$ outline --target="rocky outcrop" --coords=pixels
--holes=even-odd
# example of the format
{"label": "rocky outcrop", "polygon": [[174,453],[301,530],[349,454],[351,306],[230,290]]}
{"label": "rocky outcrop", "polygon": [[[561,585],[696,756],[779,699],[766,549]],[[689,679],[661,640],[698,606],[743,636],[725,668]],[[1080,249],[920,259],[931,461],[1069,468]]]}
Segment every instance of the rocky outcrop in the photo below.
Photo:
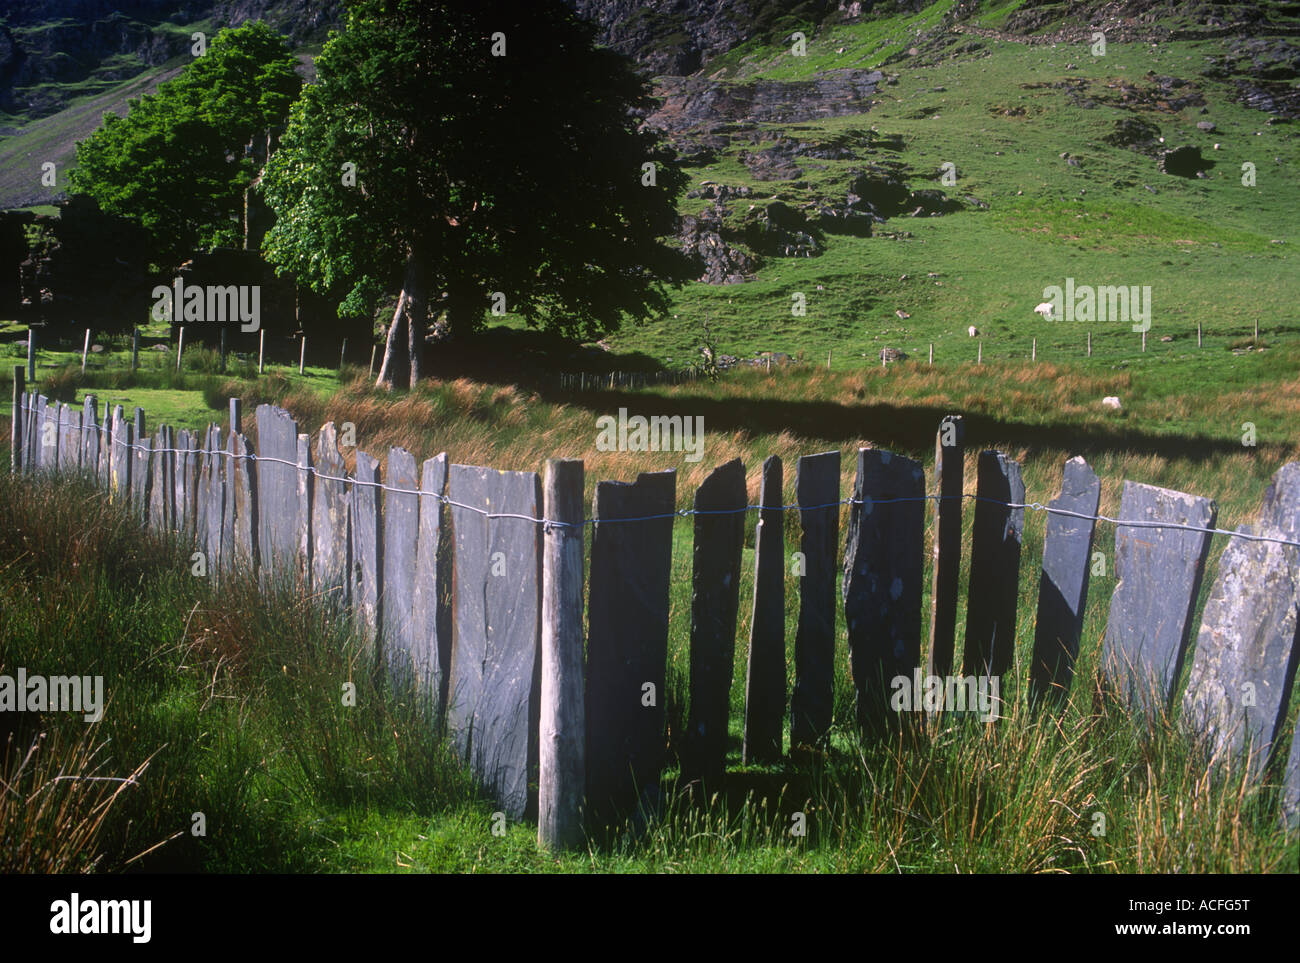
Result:
{"label": "rocky outcrop", "polygon": [[1116,122],[1113,132],[1102,139],[1115,146],[1127,148],[1141,153],[1154,154],[1161,149],[1161,133],[1159,127],[1136,116],[1122,118]]}
{"label": "rocky outcrop", "polygon": [[786,123],[868,112],[872,105],[871,97],[886,80],[880,71],[837,70],[824,72],[817,79],[804,81],[759,81],[752,83],[718,83],[699,77],[663,77],[657,90],[664,102],[648,119],[652,126],[671,132],[682,132],[695,128],[710,129],[730,123]]}
{"label": "rocky outcrop", "polygon": [[716,209],[682,217],[678,236],[682,251],[698,263],[702,272],[698,280],[709,284],[742,283],[755,273],[759,266],[759,261],[723,240],[723,214]]}

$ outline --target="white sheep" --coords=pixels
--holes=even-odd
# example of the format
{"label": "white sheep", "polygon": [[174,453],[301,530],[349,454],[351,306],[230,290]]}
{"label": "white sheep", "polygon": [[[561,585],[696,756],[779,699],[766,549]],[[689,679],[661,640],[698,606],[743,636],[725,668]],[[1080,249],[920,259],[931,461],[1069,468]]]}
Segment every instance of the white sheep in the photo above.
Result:
{"label": "white sheep", "polygon": [[976,337],[979,335],[979,331],[977,327],[973,325],[968,327],[968,337]]}
{"label": "white sheep", "polygon": [[1044,302],[1039,304],[1034,308],[1034,312],[1041,315],[1046,320],[1052,320],[1054,307],[1052,302]]}

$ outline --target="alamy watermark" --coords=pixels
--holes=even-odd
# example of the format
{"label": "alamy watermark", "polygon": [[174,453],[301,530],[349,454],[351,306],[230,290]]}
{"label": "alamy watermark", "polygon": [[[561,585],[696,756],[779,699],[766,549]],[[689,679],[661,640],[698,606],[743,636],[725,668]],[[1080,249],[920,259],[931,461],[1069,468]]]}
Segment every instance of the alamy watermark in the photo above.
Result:
{"label": "alamy watermark", "polygon": [[1104,285],[1100,286],[1076,285],[1073,277],[1066,277],[1064,286],[1051,285],[1043,289],[1043,300],[1052,306],[1051,317],[1067,321],[1099,322],[1118,321],[1131,324],[1135,333],[1147,332],[1151,326],[1151,285]]}
{"label": "alamy watermark", "polygon": [[103,715],[103,676],[56,676],[28,675],[25,668],[19,667],[15,676],[0,675],[0,712],[82,712],[87,723],[99,722]]}
{"label": "alamy watermark", "polygon": [[154,320],[175,323],[213,323],[222,325],[239,320],[241,332],[256,332],[260,326],[260,285],[187,285],[178,275],[171,286],[157,285],[150,294],[155,300],[152,312]]}
{"label": "alamy watermark", "polygon": [[596,426],[599,432],[596,442],[596,449],[603,452],[616,451],[644,452],[649,451],[686,451],[686,462],[698,462],[702,459],[704,443],[704,429],[703,416],[628,416],[628,409],[620,408],[616,419],[612,414],[597,417]]}
{"label": "alamy watermark", "polygon": [[917,667],[911,677],[903,675],[895,676],[889,684],[893,692],[890,698],[890,708],[897,712],[978,712],[981,722],[990,722],[1000,717],[1000,676],[923,676],[921,669]]}

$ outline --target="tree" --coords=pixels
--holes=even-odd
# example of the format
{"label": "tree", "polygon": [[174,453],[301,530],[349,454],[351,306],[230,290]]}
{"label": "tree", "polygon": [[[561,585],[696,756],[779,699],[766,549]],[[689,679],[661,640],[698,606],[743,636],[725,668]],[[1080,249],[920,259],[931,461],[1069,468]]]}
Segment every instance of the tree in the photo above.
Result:
{"label": "tree", "polygon": [[152,234],[161,260],[175,263],[197,249],[239,244],[245,191],[257,173],[253,142],[283,124],[302,84],[294,70],[295,61],[284,38],[259,21],[221,31],[206,48],[177,78],[159,85],[156,93],[130,101],[127,117],[106,114],[103,126],[76,146],[77,165],[70,175],[74,189],[93,196],[103,211],[132,218]]}
{"label": "tree", "polygon": [[694,274],[683,256],[657,240],[676,229],[675,199],[687,180],[671,150],[637,120],[651,105],[647,85],[620,54],[594,47],[592,28],[560,0],[486,0],[473,4],[435,0],[362,0],[351,5],[345,30],[332,35],[317,61],[317,82],[305,88],[262,184],[277,221],[266,238],[266,257],[321,292],[347,291],[339,311],[370,313],[381,293],[399,291],[378,383],[391,387],[417,383],[430,308],[444,312],[454,336],[476,331],[494,302],[550,331],[591,338],[613,329],[625,318],[642,319],[667,309],[666,283],[680,283]]}

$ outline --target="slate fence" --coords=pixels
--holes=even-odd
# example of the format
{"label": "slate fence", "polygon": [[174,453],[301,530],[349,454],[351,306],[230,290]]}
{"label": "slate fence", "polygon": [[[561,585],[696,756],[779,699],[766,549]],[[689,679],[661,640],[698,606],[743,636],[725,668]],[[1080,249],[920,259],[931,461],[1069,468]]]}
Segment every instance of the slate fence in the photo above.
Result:
{"label": "slate fence", "polygon": [[[816,746],[828,735],[833,708],[836,605],[844,604],[858,725],[869,735],[907,724],[890,703],[893,679],[954,676],[963,498],[975,500],[959,685],[1012,671],[1025,510],[1048,512],[1028,684],[1036,705],[1049,712],[1069,695],[1079,651],[1097,521],[1115,523],[1115,584],[1101,656],[1103,676],[1141,713],[1173,712],[1212,748],[1216,762],[1244,764],[1260,780],[1288,724],[1288,701],[1300,652],[1300,463],[1286,464],[1272,480],[1255,526],[1218,530],[1213,500],[1126,480],[1118,518],[1099,517],[1100,481],[1081,457],[1065,462],[1061,493],[1046,506],[1027,502],[1018,464],[997,450],[980,452],[974,495],[963,493],[964,430],[958,415],[939,426],[932,491],[919,462],[881,449],[859,448],[852,496],[840,494],[840,451],[803,456],[796,462],[796,504],[782,505],[783,464],[774,456],[762,463],[760,504],[748,505],[745,469],[738,458],[714,470],[695,492],[693,510],[677,512],[675,471],[642,473],[633,482],[599,481],[590,518],[583,517],[583,463],[551,460],[543,474],[450,464],[445,453],[421,462],[403,448],[390,449],[382,479],[377,458],[359,449],[348,475],[330,422],[311,440],[287,411],[265,404],[256,408],[257,452],[244,434],[240,401],[230,400],[230,429],[147,431],[144,411],[59,405],[26,391],[17,370],[11,455],[14,472],[80,472],[162,529],[192,541],[218,580],[234,569],[290,580],[353,616],[379,667],[434,696],[449,733],[477,776],[512,818],[537,818],[542,841],[562,845],[581,841],[584,821],[655,812],[666,758],[665,688],[673,521],[685,514],[694,522],[688,725],[680,749],[683,778],[718,787],[724,777],[746,511],[758,513],[742,754],[745,763],[780,761],[787,725],[792,748]],[[793,557],[801,559],[793,687],[787,692],[784,582]],[[1292,826],[1300,820],[1300,739],[1295,739],[1282,778],[1282,813]],[[1193,618],[1213,534],[1229,535],[1192,648]],[[935,526],[929,645],[921,645],[926,514]],[[785,512],[799,512],[799,544],[786,544]],[[1178,704],[1177,684],[1191,650],[1189,681]],[[838,527],[843,505],[850,509],[843,545]]]}

